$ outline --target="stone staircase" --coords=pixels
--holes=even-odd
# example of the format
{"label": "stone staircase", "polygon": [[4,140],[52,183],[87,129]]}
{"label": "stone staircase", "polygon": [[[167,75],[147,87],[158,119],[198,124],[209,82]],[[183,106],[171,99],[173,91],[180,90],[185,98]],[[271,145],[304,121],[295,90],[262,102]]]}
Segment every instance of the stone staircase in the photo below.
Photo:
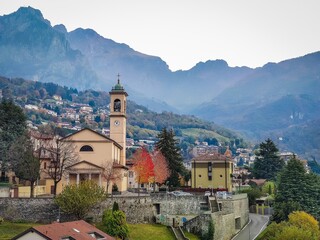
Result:
{"label": "stone staircase", "polygon": [[189,238],[185,237],[185,236],[182,230],[179,226],[177,227],[171,227],[173,226],[170,227],[173,232],[175,236],[175,239],[178,240],[189,240]]}

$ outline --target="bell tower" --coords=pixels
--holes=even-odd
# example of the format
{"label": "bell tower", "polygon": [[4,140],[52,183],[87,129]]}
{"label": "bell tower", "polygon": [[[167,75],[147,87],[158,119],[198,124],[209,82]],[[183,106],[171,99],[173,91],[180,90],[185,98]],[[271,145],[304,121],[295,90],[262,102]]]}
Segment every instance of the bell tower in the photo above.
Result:
{"label": "bell tower", "polygon": [[115,141],[123,147],[123,149],[120,154],[120,164],[124,166],[126,165],[126,109],[126,98],[128,95],[125,91],[123,87],[120,83],[119,76],[120,76],[118,73],[118,81],[117,83],[112,89],[109,93],[110,95],[110,138]]}

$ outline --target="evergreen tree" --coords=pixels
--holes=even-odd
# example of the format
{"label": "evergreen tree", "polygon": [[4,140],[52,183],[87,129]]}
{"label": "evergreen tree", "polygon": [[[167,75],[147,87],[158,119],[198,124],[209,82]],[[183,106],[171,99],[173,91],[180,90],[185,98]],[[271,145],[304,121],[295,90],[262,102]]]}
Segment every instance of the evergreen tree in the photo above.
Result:
{"label": "evergreen tree", "polygon": [[8,169],[9,161],[9,150],[12,144],[21,136],[25,133],[26,129],[26,117],[21,108],[15,105],[12,101],[3,100],[0,105],[0,164],[1,167],[4,171]]}
{"label": "evergreen tree", "polygon": [[320,194],[320,176],[313,174],[307,174],[305,169],[301,161],[294,156],[293,158],[289,160],[287,165],[284,169],[279,176],[277,191],[275,199],[274,214],[274,220],[278,222],[282,221],[287,219],[289,214],[293,211],[298,210],[302,210],[307,212],[312,215],[318,219],[320,219],[320,208],[319,204]]}
{"label": "evergreen tree", "polygon": [[34,195],[34,185],[40,175],[40,156],[35,150],[33,141],[30,138],[29,134],[26,133],[17,139],[17,141],[11,145],[9,152],[10,160],[12,169],[17,177],[22,180],[26,180],[30,182],[31,194],[31,199]]}
{"label": "evergreen tree", "polygon": [[271,139],[267,139],[266,141],[261,143],[260,146],[259,150],[256,157],[254,165],[253,170],[254,177],[259,179],[260,178],[269,180],[273,180],[277,178],[276,177],[279,171],[281,171],[285,164],[283,160],[277,155],[278,151],[278,149]]}
{"label": "evergreen tree", "polygon": [[124,212],[118,209],[119,210],[113,210],[109,209],[104,211],[103,214],[102,218],[103,230],[110,235],[116,237],[120,239],[127,239],[129,233],[129,229],[126,220],[126,216]]}
{"label": "evergreen tree", "polygon": [[161,152],[167,161],[169,170],[170,171],[170,175],[168,179],[170,187],[171,186],[180,186],[179,175],[180,174],[181,175],[187,171],[184,171],[183,161],[182,157],[180,153],[180,150],[177,145],[177,141],[174,139],[175,135],[172,129],[168,131],[166,128],[162,129],[162,130],[158,136],[159,140],[156,145],[157,149]]}

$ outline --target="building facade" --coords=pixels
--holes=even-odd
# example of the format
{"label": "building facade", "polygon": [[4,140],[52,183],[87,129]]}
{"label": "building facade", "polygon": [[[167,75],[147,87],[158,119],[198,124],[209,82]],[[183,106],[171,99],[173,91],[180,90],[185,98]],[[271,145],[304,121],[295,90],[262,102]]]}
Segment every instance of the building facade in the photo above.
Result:
{"label": "building facade", "polygon": [[[57,141],[56,147],[50,148],[60,153],[59,157],[54,158],[52,154],[43,157],[41,164],[41,180],[45,182],[47,193],[53,193],[53,180],[48,173],[54,170],[54,162],[58,160],[64,172],[62,178],[57,187],[57,193],[60,193],[66,185],[73,184],[78,184],[82,181],[87,180],[91,180],[111,192],[113,185],[116,185],[119,191],[126,191],[128,187],[128,169],[126,166],[126,97],[128,96],[118,79],[118,83],[110,90],[110,138],[91,129],[87,128],[80,130]],[[63,158],[67,158],[67,154],[73,155],[68,159],[62,164]]]}
{"label": "building facade", "polygon": [[217,153],[215,153],[199,156],[192,159],[191,180],[192,188],[202,188],[227,189],[228,191],[232,191],[232,179],[231,175],[233,172],[233,161],[230,154],[228,149],[224,155]]}

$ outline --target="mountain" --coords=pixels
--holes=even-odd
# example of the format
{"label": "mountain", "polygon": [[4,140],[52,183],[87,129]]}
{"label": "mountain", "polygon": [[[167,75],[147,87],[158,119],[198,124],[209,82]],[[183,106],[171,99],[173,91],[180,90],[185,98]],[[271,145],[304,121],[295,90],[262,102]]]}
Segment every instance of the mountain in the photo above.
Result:
{"label": "mountain", "polygon": [[[263,141],[267,137],[273,137],[286,132],[293,136],[291,128],[299,132],[306,128],[319,131],[310,124],[320,119],[319,110],[320,72],[320,51],[277,63],[269,63],[261,67],[253,69],[246,67],[231,67],[223,60],[211,60],[199,63],[189,70],[172,72],[166,63],[160,57],[152,56],[136,51],[125,44],[119,43],[100,35],[92,29],[85,29],[79,28],[70,32],[61,24],[52,27],[49,21],[44,18],[39,10],[28,7],[23,7],[9,15],[0,16],[0,75],[8,77],[18,77],[45,82],[53,82],[81,90],[88,89],[109,91],[119,72],[121,81],[133,100],[139,104],[157,112],[168,111],[191,114],[241,132],[258,141]],[[296,151],[300,148],[301,143],[296,147],[291,144],[287,150]]]}
{"label": "mountain", "polygon": [[98,79],[94,71],[88,67],[88,63],[86,59],[80,51],[72,49],[64,34],[55,30],[51,27],[50,22],[44,19],[40,11],[29,7],[23,7],[16,12],[0,17],[0,74],[10,77],[19,77],[46,82],[52,81],[61,84],[72,86],[76,86],[81,89],[91,88],[95,87]]}
{"label": "mountain", "polygon": [[118,73],[120,73],[122,82],[129,92],[136,93],[131,97],[139,103],[144,105],[148,104],[149,108],[159,111],[167,110],[176,111],[186,111],[191,107],[205,101],[209,101],[220,92],[251,72],[252,69],[245,67],[230,68],[224,60],[209,61],[197,64],[194,68],[187,71],[180,71],[172,72],[161,58],[137,52],[125,44],[121,44],[101,36],[92,29],[78,29],[68,32],[62,24],[52,27],[49,21],[45,20],[40,11],[29,7],[23,7],[14,13],[0,17],[0,49],[3,53],[0,57],[0,74],[10,77],[19,77],[46,82],[52,82],[82,89],[92,88],[96,89],[109,90]]}
{"label": "mountain", "polygon": [[223,122],[230,126],[238,127],[239,121],[245,120],[244,116],[252,113],[261,108],[266,107],[266,105],[274,103],[272,109],[276,111],[279,109],[276,101],[288,95],[308,95],[312,98],[319,99],[318,93],[320,89],[320,52],[316,52],[305,56],[284,61],[277,64],[273,63],[268,64],[251,72],[247,77],[236,82],[233,86],[228,88],[223,91],[211,101],[194,110],[193,113],[207,119],[213,119],[218,122]]}
{"label": "mountain", "polygon": [[[305,157],[310,156],[308,147],[316,145],[320,150],[320,144],[316,142],[315,138],[310,138],[308,146],[307,146],[301,147],[304,143],[293,139],[297,135],[292,133],[292,129],[298,132],[306,131],[304,139],[313,131],[320,135],[319,128],[314,127],[311,123],[316,122],[320,119],[320,98],[319,94],[320,88],[320,51],[297,58],[288,60],[278,63],[269,63],[260,68],[255,69],[246,77],[238,81],[232,86],[223,91],[209,102],[200,106],[191,112],[195,115],[208,120],[212,120],[229,128],[234,129],[246,134],[248,137],[257,139],[259,141],[269,138],[277,140],[276,136],[289,135],[291,144],[281,144],[283,149],[293,151]],[[316,158],[320,159],[320,153]],[[293,141],[297,145],[292,144]]]}
{"label": "mountain", "polygon": [[281,149],[294,149],[295,153],[303,156],[310,160],[315,159],[319,160],[320,152],[320,118],[315,120],[311,120],[301,124],[297,125],[293,125],[283,129],[280,132],[279,130],[272,133],[278,139],[276,142]]}

